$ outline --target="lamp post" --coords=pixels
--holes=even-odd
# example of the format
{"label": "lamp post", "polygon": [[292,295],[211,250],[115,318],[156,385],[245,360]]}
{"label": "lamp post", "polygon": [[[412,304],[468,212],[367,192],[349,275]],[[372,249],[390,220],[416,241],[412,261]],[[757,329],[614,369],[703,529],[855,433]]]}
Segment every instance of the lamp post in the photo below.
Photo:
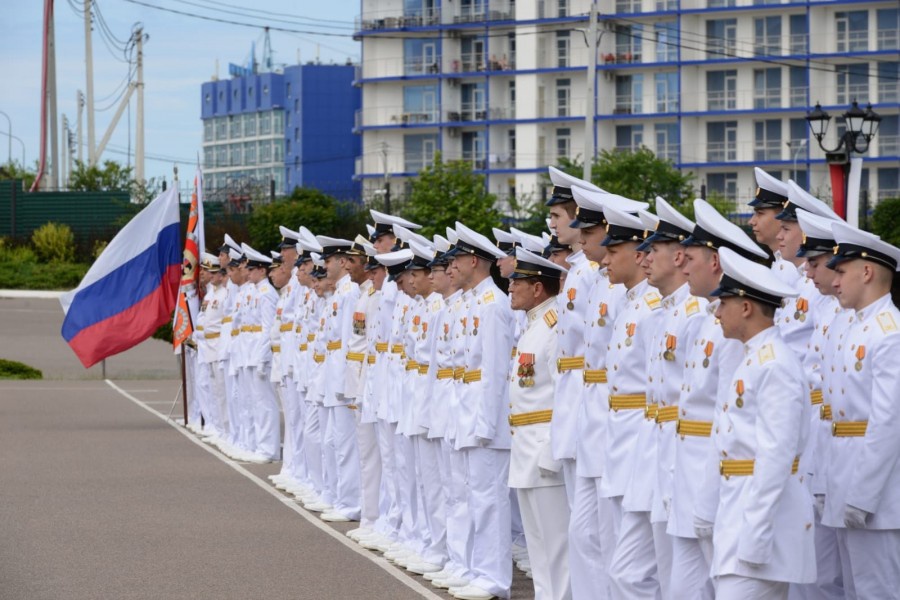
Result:
{"label": "lamp post", "polygon": [[792,178],[796,183],[797,179],[797,164],[798,156],[801,150],[807,145],[808,141],[807,139],[801,139],[796,145],[796,150],[794,144],[794,140],[787,141],[786,144],[790,150],[792,150],[793,157],[793,161]]}
{"label": "lamp post", "polygon": [[[17,136],[13,135],[8,132],[0,131],[0,135],[5,135],[9,137],[10,141],[10,152],[11,150],[11,143],[13,139],[19,142],[22,147],[22,168],[24,169],[26,168],[25,161],[25,145],[23,140]],[[9,162],[12,163],[12,158],[10,154]]]}
{"label": "lamp post", "polygon": [[8,148],[8,160],[11,164],[12,160],[12,130],[11,119],[7,113],[0,111],[0,114],[7,118],[8,124],[9,139]]}
{"label": "lamp post", "polygon": [[826,163],[830,165],[834,203],[834,211],[846,219],[847,190],[851,153],[863,154],[868,150],[880,124],[881,117],[872,110],[871,103],[864,112],[855,99],[848,110],[842,115],[845,121],[846,129],[835,148],[829,149],[822,143],[832,116],[823,110],[818,102],[813,110],[807,114],[806,119],[819,146],[825,153]]}

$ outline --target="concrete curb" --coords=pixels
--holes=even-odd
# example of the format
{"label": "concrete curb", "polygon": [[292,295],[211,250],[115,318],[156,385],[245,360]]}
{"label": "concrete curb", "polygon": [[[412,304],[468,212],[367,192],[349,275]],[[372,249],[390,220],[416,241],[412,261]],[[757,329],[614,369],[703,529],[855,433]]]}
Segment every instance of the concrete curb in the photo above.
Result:
{"label": "concrete curb", "polygon": [[57,299],[63,294],[67,292],[63,291],[26,290],[0,290],[0,299]]}

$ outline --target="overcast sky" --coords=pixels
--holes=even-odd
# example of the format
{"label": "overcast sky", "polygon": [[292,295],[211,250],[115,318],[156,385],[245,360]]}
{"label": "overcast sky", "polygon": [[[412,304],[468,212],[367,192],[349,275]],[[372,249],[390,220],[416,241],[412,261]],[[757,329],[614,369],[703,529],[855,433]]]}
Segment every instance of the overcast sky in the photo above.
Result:
{"label": "overcast sky", "polygon": [[[250,3],[239,0],[95,0],[112,34],[120,40],[128,40],[135,22],[141,22],[149,38],[144,47],[146,176],[171,178],[173,159],[180,160],[180,175],[191,174],[201,148],[200,85],[215,76],[217,59],[219,77],[228,77],[228,62],[246,64],[254,41],[260,61],[264,24],[305,33],[271,31],[271,40],[276,64],[294,64],[319,58],[323,63],[359,61],[359,45],[352,40],[352,22],[359,12],[359,0],[260,0]],[[0,27],[0,61],[3,85],[0,89],[0,110],[11,118],[13,135],[24,140],[27,165],[32,165],[38,157],[40,128],[41,30],[43,3],[37,0],[2,0]],[[85,89],[84,17],[76,13],[85,0],[55,0],[58,112],[67,116],[74,132],[77,114],[76,91]],[[118,106],[116,98],[129,71],[122,54],[112,41],[108,49],[96,23],[93,39],[96,140],[101,140]],[[102,158],[127,163],[128,137],[127,111],[120,121]],[[206,20],[152,8],[147,5],[209,17],[258,25],[249,27]],[[0,164],[8,160],[8,138],[0,134]],[[131,144],[133,153],[136,103],[133,95],[131,103]],[[21,162],[23,146],[13,139],[12,156]],[[7,120],[0,113],[0,132],[8,131]],[[312,32],[325,32],[333,35],[320,37]]]}

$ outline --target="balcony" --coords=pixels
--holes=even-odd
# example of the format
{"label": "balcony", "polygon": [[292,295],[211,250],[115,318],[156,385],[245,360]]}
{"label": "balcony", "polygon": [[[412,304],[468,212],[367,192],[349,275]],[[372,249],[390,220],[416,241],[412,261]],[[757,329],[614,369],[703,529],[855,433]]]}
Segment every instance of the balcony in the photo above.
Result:
{"label": "balcony", "polygon": [[434,157],[433,153],[411,152],[406,152],[404,155],[404,172],[410,172],[417,173],[428,167],[433,165],[434,161]]}
{"label": "balcony", "polygon": [[868,97],[869,91],[869,87],[867,83],[858,84],[838,85],[836,97],[836,104],[847,104],[855,100],[862,100]]}
{"label": "balcony", "polygon": [[487,111],[484,104],[466,103],[462,103],[460,114],[460,121],[484,121],[487,117]]}
{"label": "balcony", "polygon": [[839,32],[837,35],[837,52],[864,52],[868,50],[868,29],[863,31]]}
{"label": "balcony", "polygon": [[893,50],[900,49],[900,30],[894,29],[882,29],[877,31],[876,41],[878,50]]}
{"label": "balcony", "polygon": [[441,21],[440,7],[435,7],[400,15],[397,10],[378,12],[373,11],[355,19],[355,27],[357,31],[368,31],[391,30],[438,25]]}
{"label": "balcony", "polygon": [[641,13],[641,0],[616,0],[615,6],[615,10],[617,14]]}
{"label": "balcony", "polygon": [[711,91],[707,92],[707,110],[713,111],[720,110],[732,110],[736,108],[736,93],[733,91],[726,91]]}
{"label": "balcony", "polygon": [[421,125],[437,123],[440,118],[441,112],[439,108],[429,108],[417,109],[393,105],[395,106],[369,106],[359,110],[355,113],[354,126],[354,132],[363,127],[392,126]]}
{"label": "balcony", "polygon": [[678,160],[678,155],[680,144],[674,143],[667,144],[657,144],[656,151],[656,157],[674,162]]}
{"label": "balcony", "polygon": [[657,98],[656,105],[657,113],[676,113],[679,109],[679,100],[677,94],[668,94]]}
{"label": "balcony", "polygon": [[722,162],[735,161],[737,158],[737,145],[733,142],[707,142],[707,162]]}
{"label": "balcony", "polygon": [[880,133],[876,137],[878,144],[877,144],[879,156],[883,157],[888,156],[895,156],[900,154],[900,136],[894,135],[884,135]]}
{"label": "balcony", "polygon": [[473,170],[485,170],[487,167],[487,162],[483,152],[464,151],[462,154],[462,159],[463,161],[471,164]]}
{"label": "balcony", "polygon": [[735,39],[712,39],[707,43],[706,50],[708,58],[715,59],[730,58],[736,56],[736,43]]}
{"label": "balcony", "polygon": [[636,98],[629,94],[627,95],[616,95],[615,104],[613,114],[617,115],[638,114],[642,113],[642,103],[640,98]]}
{"label": "balcony", "polygon": [[793,55],[804,54],[807,52],[807,48],[809,37],[807,34],[789,34],[789,52]]}
{"label": "balcony", "polygon": [[879,189],[877,195],[877,200],[880,201],[890,199],[900,198],[900,189]]}
{"label": "balcony", "polygon": [[754,147],[754,160],[759,161],[776,161],[782,159],[782,149],[783,145],[781,140],[769,140],[765,141],[757,141]]}
{"label": "balcony", "polygon": [[441,60],[439,56],[435,56],[432,60],[427,60],[423,57],[410,57],[404,59],[403,68],[404,75],[423,75],[436,74],[440,73]]}
{"label": "balcony", "polygon": [[781,89],[755,89],[753,93],[754,103],[754,108],[759,109],[780,108],[782,104],[781,101]]}
{"label": "balcony", "polygon": [[878,86],[878,103],[884,103],[896,102],[900,101],[900,82],[896,80],[892,81],[879,81]]}

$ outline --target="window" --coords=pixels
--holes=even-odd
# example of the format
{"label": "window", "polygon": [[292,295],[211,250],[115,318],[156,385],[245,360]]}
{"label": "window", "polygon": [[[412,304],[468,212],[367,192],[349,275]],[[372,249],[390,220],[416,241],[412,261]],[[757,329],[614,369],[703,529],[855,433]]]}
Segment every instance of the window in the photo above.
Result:
{"label": "window", "polygon": [[569,4],[568,0],[558,0],[558,17],[564,17],[568,16],[568,12]]}
{"label": "window", "polygon": [[210,146],[203,149],[203,164],[206,169],[212,168],[216,166],[214,162],[215,158],[214,148]]}
{"label": "window", "polygon": [[677,60],[677,51],[679,42],[678,27],[677,22],[665,22],[657,23],[654,28],[656,43],[656,62],[671,62]]}
{"label": "window", "polygon": [[616,34],[615,39],[616,54],[615,61],[619,63],[641,62],[641,43],[643,35],[643,27],[640,25],[617,25],[615,30]]}
{"label": "window", "polygon": [[754,42],[755,47],[754,51],[756,56],[773,56],[781,54],[780,46],[781,44],[781,16],[768,16],[754,19],[754,31],[755,33]]}
{"label": "window", "polygon": [[900,62],[879,62],[878,65],[877,77],[878,81],[878,102],[883,103],[896,102],[900,101]]}
{"label": "window", "polygon": [[512,161],[513,168],[515,164],[516,144],[516,134],[515,129],[509,129],[507,135],[507,144],[509,156]]}
{"label": "window", "polygon": [[754,70],[754,108],[777,108],[781,107],[781,68],[771,68],[769,69],[760,69]]}
{"label": "window", "polygon": [[273,134],[280,135],[284,133],[284,112],[280,110],[275,110],[272,114]]}
{"label": "window", "polygon": [[707,71],[707,88],[708,110],[730,110],[736,108],[736,92],[737,70],[727,70],[723,71]]}
{"label": "window", "polygon": [[249,87],[248,90],[248,98],[252,98],[253,96],[253,87]]}
{"label": "window", "polygon": [[404,75],[420,75],[439,72],[439,58],[437,53],[438,41],[434,39],[422,38],[404,39]]}
{"label": "window", "polygon": [[643,94],[642,87],[643,76],[639,74],[634,75],[629,75],[617,76],[615,81],[616,97],[616,102],[614,110],[614,114],[634,114],[642,112],[642,98]]}
{"label": "window", "polygon": [[462,71],[467,72],[482,71],[486,68],[485,45],[485,39],[472,36],[468,36],[461,39],[461,49]]}
{"label": "window", "polygon": [[404,88],[403,123],[429,123],[437,121],[437,91],[435,85],[429,85],[425,86],[409,86]]}
{"label": "window", "polygon": [[284,150],[284,141],[275,139],[273,142],[273,156],[272,158],[273,162],[279,163],[283,162]]}
{"label": "window", "polygon": [[893,50],[900,49],[900,9],[881,9],[876,12],[877,30],[877,50]]}
{"label": "window", "polygon": [[294,140],[299,142],[300,140],[300,128],[295,126],[294,130],[294,134],[293,138]]}
{"label": "window", "polygon": [[256,135],[257,125],[257,113],[248,113],[243,116],[243,123],[244,137],[253,137]]}
{"label": "window", "polygon": [[230,134],[230,139],[238,139],[242,137],[242,119],[240,114],[235,116],[228,116]]}
{"label": "window", "polygon": [[837,77],[837,96],[836,100],[838,104],[848,103],[854,100],[868,98],[868,63],[856,63],[847,65],[835,65],[835,70]]}
{"label": "window", "polygon": [[641,0],[616,0],[616,13],[622,14],[629,13],[637,13],[641,12]]}
{"label": "window", "polygon": [[727,58],[735,56],[737,23],[736,19],[723,19],[706,21],[707,53],[708,58]]}
{"label": "window", "polygon": [[658,12],[669,11],[676,11],[678,8],[678,4],[677,0],[656,0],[656,9]]}
{"label": "window", "polygon": [[241,166],[242,160],[241,144],[238,143],[229,145],[230,161],[231,166]]}
{"label": "window", "polygon": [[634,151],[639,149],[643,144],[643,125],[625,125],[616,127],[616,150],[623,151]]}
{"label": "window", "polygon": [[679,80],[677,71],[668,73],[658,73],[655,75],[656,97],[656,111],[659,113],[670,113],[678,111],[679,93]]}
{"label": "window", "polygon": [[794,55],[799,54],[805,54],[808,42],[808,20],[805,14],[789,15],[790,39],[789,38],[790,47],[790,54]]}
{"label": "window", "polygon": [[707,175],[707,191],[710,196],[717,195],[726,199],[733,200],[737,200],[737,173],[729,172],[731,173],[711,173]]}
{"label": "window", "polygon": [[754,122],[754,160],[759,161],[768,161],[781,160],[782,136],[782,124],[781,120],[766,120]]}
{"label": "window", "polygon": [[267,164],[272,162],[272,142],[268,140],[265,141],[261,142],[260,141],[258,146],[259,152],[259,164]]}
{"label": "window", "polygon": [[837,40],[837,52],[855,52],[866,51],[868,48],[868,11],[864,10],[859,11],[839,12],[835,13]]}
{"label": "window", "polygon": [[711,162],[716,162],[735,161],[737,157],[736,143],[737,137],[737,121],[727,121],[725,122],[711,122],[707,123],[707,160]]}
{"label": "window", "polygon": [[570,107],[571,85],[571,79],[558,79],[556,82],[556,116],[561,117],[569,116]]}
{"label": "window", "polygon": [[516,91],[515,80],[510,80],[508,86],[509,110],[509,118],[513,119],[515,118],[516,100]]}
{"label": "window", "polygon": [[880,157],[900,155],[900,117],[897,115],[888,115],[883,117],[877,134],[875,139],[878,145],[878,151]]}
{"label": "window", "polygon": [[878,201],[890,198],[900,198],[900,169],[896,168],[882,168],[877,171],[878,193]]}
{"label": "window", "polygon": [[570,157],[571,151],[571,128],[556,128],[556,157],[557,159]]}
{"label": "window", "polygon": [[656,155],[660,158],[676,162],[678,159],[678,151],[680,138],[678,124],[676,123],[657,123],[655,126],[656,148]]}
{"label": "window", "polygon": [[300,108],[299,99],[295,99],[294,102],[294,111],[295,113],[299,113],[300,112]]}
{"label": "window", "polygon": [[286,84],[286,96],[287,98],[291,98],[292,91],[291,84],[292,83],[288,82]]}
{"label": "window", "polygon": [[556,31],[556,48],[557,68],[569,67],[569,52],[570,40],[569,31]]}
{"label": "window", "polygon": [[291,153],[291,140],[286,138],[285,143],[285,148],[286,154],[290,155]]}
{"label": "window", "polygon": [[245,165],[255,165],[256,163],[257,146],[256,142],[248,142],[243,145],[243,156]]}
{"label": "window", "polygon": [[210,142],[214,140],[214,122],[211,118],[203,121],[204,131],[203,142]]}
{"label": "window", "polygon": [[437,137],[432,134],[427,134],[423,135],[408,135],[403,137],[404,157],[404,170],[407,172],[413,172],[417,173],[427,167],[433,164],[435,152],[437,147]]}
{"label": "window", "polygon": [[474,170],[482,170],[486,168],[485,153],[485,138],[484,131],[478,131],[476,132],[464,132],[462,136],[462,159],[471,163]]}
{"label": "window", "polygon": [[211,95],[210,93],[206,93],[204,97],[205,102],[206,104],[210,104],[211,102]]}
{"label": "window", "polygon": [[477,120],[483,120],[486,118],[485,103],[485,90],[484,83],[479,83],[475,84],[463,84],[461,92],[461,112],[462,120],[466,121]]}
{"label": "window", "polygon": [[809,106],[807,99],[807,69],[804,67],[795,67],[791,66],[789,70],[790,87],[789,88],[789,106],[794,107],[805,107]]}
{"label": "window", "polygon": [[216,164],[214,165],[217,167],[225,167],[229,166],[228,151],[228,147],[226,143],[222,145],[216,146],[215,151]]}
{"label": "window", "polygon": [[269,111],[260,113],[259,118],[259,135],[264,136],[271,135],[272,131],[271,129],[272,123],[272,115],[271,111]]}
{"label": "window", "polygon": [[215,120],[215,137],[216,141],[228,140],[228,121],[227,117],[217,117]]}

